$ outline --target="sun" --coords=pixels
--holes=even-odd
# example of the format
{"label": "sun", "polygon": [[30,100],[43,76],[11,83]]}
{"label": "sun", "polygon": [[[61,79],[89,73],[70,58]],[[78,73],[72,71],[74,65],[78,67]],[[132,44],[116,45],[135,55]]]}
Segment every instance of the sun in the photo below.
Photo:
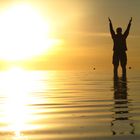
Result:
{"label": "sun", "polygon": [[17,4],[19,5],[15,5],[1,13],[0,16],[0,59],[8,60],[12,61],[15,60],[19,60],[28,59],[40,54],[41,54],[45,51],[49,51],[50,48],[57,43],[57,39],[51,39],[49,36],[51,32],[50,25],[47,21],[43,19],[43,18],[36,9],[34,9],[31,5],[21,4]]}

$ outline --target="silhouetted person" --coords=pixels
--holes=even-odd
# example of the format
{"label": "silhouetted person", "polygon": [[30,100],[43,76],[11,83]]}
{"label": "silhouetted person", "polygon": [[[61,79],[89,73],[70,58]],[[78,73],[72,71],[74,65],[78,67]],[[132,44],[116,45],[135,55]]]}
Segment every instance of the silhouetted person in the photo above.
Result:
{"label": "silhouetted person", "polygon": [[114,31],[112,23],[110,17],[109,19],[109,23],[111,35],[114,43],[113,50],[114,51],[113,56],[113,62],[112,62],[114,66],[114,78],[118,78],[118,67],[120,62],[122,69],[122,75],[125,79],[126,75],[126,71],[127,57],[126,51],[127,51],[126,39],[129,33],[130,28],[132,20],[132,17],[130,20],[126,30],[123,34],[122,32],[122,28],[120,27],[119,26],[116,30],[117,33],[114,32],[116,31]]}

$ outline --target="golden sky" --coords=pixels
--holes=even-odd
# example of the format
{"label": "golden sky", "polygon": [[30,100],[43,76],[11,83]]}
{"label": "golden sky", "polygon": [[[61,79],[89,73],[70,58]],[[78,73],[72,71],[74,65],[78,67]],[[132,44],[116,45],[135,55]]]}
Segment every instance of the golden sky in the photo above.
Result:
{"label": "golden sky", "polygon": [[112,66],[112,48],[113,44],[110,36],[107,17],[111,17],[114,27],[122,26],[124,31],[126,27],[130,18],[133,17],[133,21],[131,30],[129,36],[127,40],[128,48],[128,65],[139,67],[140,55],[139,57],[140,46],[139,48],[140,40],[140,29],[139,27],[140,23],[140,19],[139,15],[140,11],[140,1],[138,0],[77,0],[0,0],[0,62],[1,67],[5,67],[13,65],[17,65],[22,66],[29,69],[44,69],[42,70],[53,69],[55,70],[60,69],[90,69],[93,67],[97,67],[103,68]]}

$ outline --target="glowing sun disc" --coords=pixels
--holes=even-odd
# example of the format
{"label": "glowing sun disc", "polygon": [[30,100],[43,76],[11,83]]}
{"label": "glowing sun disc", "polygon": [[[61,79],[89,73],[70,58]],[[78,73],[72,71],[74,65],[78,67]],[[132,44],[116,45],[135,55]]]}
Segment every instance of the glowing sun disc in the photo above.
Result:
{"label": "glowing sun disc", "polygon": [[29,5],[25,5],[23,4],[21,5],[16,5],[8,9],[2,13],[0,15],[0,59],[11,60],[18,60],[27,59],[42,53],[49,50],[53,44],[53,43],[52,39],[49,39],[50,29],[49,23],[43,20],[43,19],[40,15],[34,8]]}

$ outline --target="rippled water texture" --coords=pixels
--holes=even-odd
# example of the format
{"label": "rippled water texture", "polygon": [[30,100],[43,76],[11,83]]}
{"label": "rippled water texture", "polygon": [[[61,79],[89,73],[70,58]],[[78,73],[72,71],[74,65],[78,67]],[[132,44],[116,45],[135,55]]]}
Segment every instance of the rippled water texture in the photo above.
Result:
{"label": "rippled water texture", "polygon": [[136,139],[140,139],[140,93],[139,95],[140,87],[140,76],[135,73],[128,74],[127,80],[122,80],[121,77],[118,81],[114,81],[111,74],[103,72],[93,71],[82,72],[64,71],[34,71],[12,70],[0,72],[0,140],[97,140]]}

